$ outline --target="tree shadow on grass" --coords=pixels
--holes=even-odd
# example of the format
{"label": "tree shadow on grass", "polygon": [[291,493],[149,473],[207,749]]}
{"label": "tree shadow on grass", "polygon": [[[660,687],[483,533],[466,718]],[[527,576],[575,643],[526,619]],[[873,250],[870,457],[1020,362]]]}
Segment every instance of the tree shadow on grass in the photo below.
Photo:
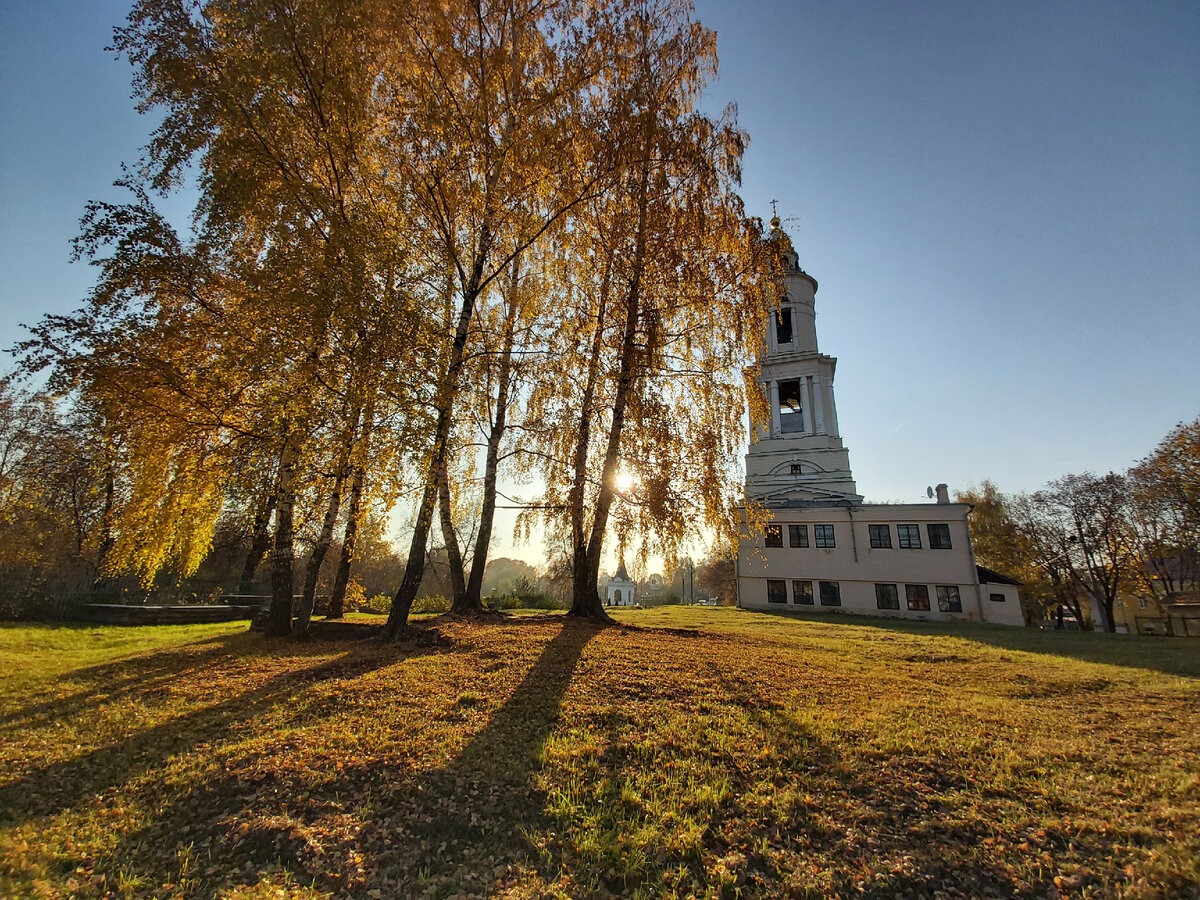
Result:
{"label": "tree shadow on grass", "polygon": [[[680,682],[663,688],[664,672],[645,669],[646,681],[610,691],[607,706],[584,697],[585,712],[568,724],[599,748],[593,760],[579,764],[580,742],[543,775],[553,790],[540,833],[543,856],[538,867],[550,884],[561,871],[568,876],[569,896],[639,895],[646,896],[841,896],[1046,897],[1053,871],[1038,876],[1038,851],[1046,846],[1104,860],[1127,835],[1071,835],[1043,826],[1040,847],[1030,837],[1048,811],[1024,796],[990,797],[973,782],[971,760],[940,759],[935,748],[922,757],[895,753],[868,760],[829,742],[749,671],[720,661],[688,679],[699,689],[680,695]],[[1006,812],[1002,821],[976,813],[980,809]],[[999,834],[1008,845],[991,846]]]}
{"label": "tree shadow on grass", "polygon": [[[312,685],[330,679],[353,678],[390,661],[382,655],[343,654],[337,657],[276,674],[257,686],[216,703],[209,704],[136,733],[112,745],[100,747],[65,760],[30,767],[0,788],[0,824],[18,826],[31,820],[60,813],[152,771],[170,757],[188,753],[198,745],[219,742],[235,730]],[[151,700],[158,689],[158,682],[172,679],[164,661],[170,653],[159,653],[145,660],[148,681],[140,685],[131,683],[121,663],[96,667],[92,674],[101,684],[105,675],[120,676],[119,689],[132,695],[149,694]],[[205,656],[182,668],[195,672],[212,658]],[[96,695],[108,696],[103,687],[96,687]],[[141,660],[133,660],[136,669]]]}
{"label": "tree shadow on grass", "polygon": [[[154,886],[173,883],[187,896],[210,896],[234,886],[256,885],[265,880],[301,882],[337,896],[359,896],[378,889],[383,897],[408,897],[430,888],[435,896],[447,896],[452,883],[464,890],[483,890],[501,864],[495,849],[519,855],[526,831],[543,823],[542,800],[530,785],[543,744],[560,720],[560,708],[582,650],[598,629],[590,624],[568,622],[548,641],[513,693],[444,768],[414,769],[380,760],[356,761],[352,753],[326,763],[325,771],[312,771],[322,763],[307,753],[297,769],[286,759],[264,758],[256,768],[240,752],[208,777],[193,779],[162,803],[150,822],[124,836],[100,864],[111,878],[130,873]],[[310,725],[343,695],[348,698],[357,686],[348,682],[362,671],[344,668],[338,675],[348,680],[339,695],[323,695],[313,704],[292,704],[295,726]],[[469,691],[441,715],[451,725],[487,701]],[[260,697],[259,707],[284,698],[290,689]],[[289,722],[275,723],[275,734],[287,734]],[[177,860],[185,852],[191,860],[189,873]],[[414,729],[429,728],[430,722],[413,722]],[[446,652],[442,644],[429,652]]]}
{"label": "tree shadow on grass", "polygon": [[808,623],[841,625],[905,635],[951,637],[999,648],[1053,657],[1062,657],[1086,662],[1142,669],[1185,678],[1200,678],[1200,642],[1183,638],[1113,634],[1101,632],[1060,631],[973,622],[926,622],[844,613],[812,613],[776,610],[752,610],[757,613]]}
{"label": "tree shadow on grass", "polygon": [[963,638],[998,648],[1073,659],[1086,662],[1146,670],[1189,679],[1200,679],[1200,642],[1193,639],[1087,632],[974,626]]}
{"label": "tree shadow on grass", "polygon": [[[398,874],[414,894],[427,891],[437,896],[461,891],[486,891],[501,870],[522,860],[530,849],[526,835],[546,825],[545,796],[534,786],[534,775],[541,767],[541,753],[549,737],[561,723],[561,707],[584,648],[601,628],[591,623],[560,619],[552,624],[560,630],[547,644],[506,703],[496,710],[458,755],[444,768],[420,773],[385,800],[387,813],[373,820],[360,832],[357,843],[367,862],[366,888],[375,885],[385,893],[401,888],[395,879]],[[467,693],[457,703],[459,714],[476,701]]]}
{"label": "tree shadow on grass", "polygon": [[[1031,876],[1039,846],[1019,849],[1026,825],[1083,813],[1075,808],[1049,810],[1040,798],[992,797],[971,782],[972,761],[896,752],[866,761],[814,731],[784,694],[774,668],[791,657],[738,660],[707,635],[694,641],[675,634],[672,668],[654,656],[646,633],[607,641],[579,665],[595,628],[568,620],[544,644],[509,699],[493,711],[450,761],[436,768],[407,768],[411,761],[360,760],[351,751],[329,760],[299,753],[307,767],[327,767],[316,780],[288,765],[291,728],[322,721],[325,706],[366,690],[388,694],[390,681],[352,681],[392,656],[343,657],[264,684],[243,713],[236,697],[207,721],[185,728],[191,747],[221,739],[242,724],[271,714],[269,755],[248,764],[244,748],[207,752],[185,782],[146,778],[122,801],[149,810],[149,819],[124,833],[98,866],[103,873],[141,878],[145,892],[207,898],[234,886],[301,881],[338,897],[484,896],[559,884],[569,897],[641,890],[643,895],[802,896],[1047,896],[1050,875]],[[1100,835],[1063,834],[1048,826],[1043,841],[1058,852],[1073,844],[1076,858],[1102,859],[1131,836],[1120,829]],[[467,691],[411,727],[426,735],[441,725],[475,725],[486,699]],[[503,666],[507,643],[473,652],[470,664]],[[331,679],[345,679],[333,687],[297,704],[297,694]],[[89,789],[99,792],[117,779],[92,777]],[[54,773],[43,772],[28,788],[45,789]],[[998,834],[1007,838],[1007,851],[984,846]],[[650,802],[676,790],[665,811]],[[377,708],[368,705],[358,727],[366,727]],[[696,826],[680,833],[679,816]],[[139,763],[125,778],[150,771]],[[562,713],[569,690],[571,718]]]}
{"label": "tree shadow on grass", "polygon": [[[243,655],[258,653],[258,648],[247,647],[247,635],[243,632],[207,638],[185,644],[139,654],[112,662],[83,667],[65,672],[55,680],[32,690],[32,702],[15,706],[0,717],[0,735],[33,724],[35,720],[52,717],[59,721],[84,713],[99,703],[111,703],[129,695],[146,696],[179,679],[209,668],[237,652]],[[81,686],[66,695],[60,693],[63,680]]]}

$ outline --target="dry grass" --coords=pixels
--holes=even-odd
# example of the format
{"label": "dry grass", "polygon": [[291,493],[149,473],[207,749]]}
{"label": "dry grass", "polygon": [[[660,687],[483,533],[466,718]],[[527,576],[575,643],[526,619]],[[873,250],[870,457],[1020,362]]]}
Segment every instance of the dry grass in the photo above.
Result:
{"label": "dry grass", "polygon": [[417,639],[398,645],[333,639],[269,642],[226,625],[178,629],[0,628],[0,666],[7,676],[0,699],[0,893],[6,896],[255,897],[541,897],[552,896],[1181,897],[1200,896],[1200,644],[1180,641],[850,620],[837,622],[720,610],[623,611],[624,627],[596,629],[555,617],[509,619],[498,623],[424,622]]}

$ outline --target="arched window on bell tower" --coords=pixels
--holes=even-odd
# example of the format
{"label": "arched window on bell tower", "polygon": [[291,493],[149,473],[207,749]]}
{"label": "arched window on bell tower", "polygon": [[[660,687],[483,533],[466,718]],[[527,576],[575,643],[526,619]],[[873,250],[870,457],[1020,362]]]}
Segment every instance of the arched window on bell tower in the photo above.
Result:
{"label": "arched window on bell tower", "polygon": [[776,336],[776,346],[790,345],[793,341],[793,310],[789,307],[783,307],[775,312]]}
{"label": "arched window on bell tower", "polygon": [[799,379],[785,379],[778,382],[779,411],[779,422],[780,432],[784,434],[805,432],[803,410],[803,382]]}

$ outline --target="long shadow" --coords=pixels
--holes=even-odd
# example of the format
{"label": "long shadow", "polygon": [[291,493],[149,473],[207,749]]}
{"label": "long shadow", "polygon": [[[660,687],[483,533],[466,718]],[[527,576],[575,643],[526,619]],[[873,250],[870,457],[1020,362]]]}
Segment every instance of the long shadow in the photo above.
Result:
{"label": "long shadow", "polygon": [[[314,785],[295,773],[279,774],[268,759],[262,773],[248,778],[245,764],[223,772],[217,753],[214,776],[179,787],[147,784],[131,802],[153,801],[153,820],[123,835],[99,869],[113,877],[125,868],[152,884],[173,882],[182,896],[213,897],[216,883],[256,885],[279,867],[335,896],[390,897],[484,895],[533,869],[548,883],[567,873],[581,897],[646,888],[653,894],[671,896],[670,872],[687,871],[683,895],[713,876],[717,859],[729,859],[714,896],[863,896],[878,899],[903,895],[1046,897],[1049,881],[1022,882],[1007,866],[1018,852],[1032,859],[1038,849],[974,852],[987,839],[1003,833],[1012,849],[1023,839],[1018,829],[1054,813],[1045,798],[1000,798],[995,807],[1003,816],[988,818],[993,800],[970,782],[971,761],[899,755],[864,762],[822,739],[753,675],[776,660],[766,657],[749,665],[716,656],[701,676],[716,687],[695,686],[692,669],[668,691],[655,689],[663,674],[648,659],[643,683],[582,681],[581,720],[563,722],[563,703],[595,628],[565,620],[521,678],[520,684],[452,760],[438,769],[408,770],[380,761],[349,762]],[[665,842],[638,860],[638,836],[620,831],[639,820],[638,787],[668,786],[642,742],[675,740],[659,729],[653,713],[666,698],[677,704],[695,703],[695,727],[729,728],[720,714],[710,721],[699,703],[712,701],[743,712],[738,753],[705,743],[661,747],[666,762],[723,766],[732,789],[718,801],[696,800],[688,810],[705,829],[698,843],[682,850]],[[323,702],[353,697],[356,676],[424,649],[401,655],[340,658],[274,679],[256,690],[177,721],[184,747],[217,739],[280,704],[293,711],[295,724],[310,724]],[[552,773],[557,782],[576,780],[575,805],[554,806],[541,786],[546,741],[561,727],[573,727],[604,737],[597,767]],[[1102,836],[1064,835],[1047,828],[1046,841],[1064,849],[1071,841],[1090,858],[1101,859],[1132,836],[1120,828]],[[47,790],[55,777],[88,775],[74,763],[32,772],[22,791]],[[328,679],[346,679],[342,692],[308,707],[296,702],[297,692]],[[578,855],[584,832],[598,822],[611,830],[600,857]],[[799,887],[788,882],[789,872],[812,872],[815,862],[827,868],[825,887]],[[148,769],[139,761],[114,777],[91,777],[87,791],[96,792]],[[480,698],[464,693],[442,718],[469,717]],[[155,741],[138,737],[121,746],[134,752],[152,750]],[[326,827],[340,819],[364,822],[357,833]],[[174,844],[194,855],[169,871]],[[156,730],[167,741],[173,734],[168,722]],[[876,876],[869,884],[854,879],[865,870]],[[15,794],[0,792],[0,810]],[[109,755],[96,765],[120,764]]]}
{"label": "long shadow", "polygon": [[111,745],[95,749],[70,759],[32,767],[0,788],[0,824],[20,824],[69,809],[87,798],[118,787],[160,765],[168,757],[187,752],[200,743],[216,741],[312,684],[333,678],[353,678],[385,663],[385,657],[346,654],[316,665],[281,673],[252,689],[149,728]]}
{"label": "long shadow", "polygon": [[[600,629],[591,624],[564,620],[557,635],[547,643],[508,701],[496,711],[450,764],[441,769],[419,773],[412,783],[387,799],[388,814],[370,821],[360,834],[357,844],[370,863],[372,857],[393,857],[397,842],[407,846],[414,863],[414,894],[421,884],[460,883],[465,890],[485,889],[493,871],[484,871],[480,852],[500,846],[520,851],[528,850],[527,834],[545,825],[544,796],[534,787],[533,776],[540,767],[539,756],[548,738],[559,724],[561,705],[584,647]],[[370,873],[363,886],[371,889]]]}
{"label": "long shadow", "polygon": [[[34,688],[34,697],[49,696],[11,709],[0,717],[0,734],[25,725],[32,719],[48,716],[61,720],[85,712],[98,702],[112,702],[130,694],[145,695],[177,679],[210,667],[219,660],[233,656],[235,643],[245,643],[245,634],[240,633],[209,638],[187,644],[174,646],[111,662],[74,669],[59,676],[58,682],[66,680],[86,686],[69,694],[54,694],[59,683]],[[258,648],[242,648],[242,653],[254,653]]]}
{"label": "long shadow", "polygon": [[[543,824],[543,800],[531,786],[543,744],[559,722],[562,701],[583,648],[599,629],[588,624],[562,620],[561,629],[545,646],[512,695],[445,767],[407,772],[375,761],[355,765],[338,763],[336,771],[281,774],[271,766],[248,781],[245,768],[188,785],[139,830],[125,835],[101,866],[115,874],[130,863],[142,878],[175,881],[179,874],[162,869],[164,854],[144,850],[179,842],[181,832],[200,850],[199,869],[217,871],[227,884],[257,885],[266,870],[283,868],[337,897],[363,895],[378,889],[385,898],[420,893],[410,886],[436,884],[439,880],[487,885],[497,863],[487,863],[483,856],[501,846],[517,851],[525,844],[524,833]],[[364,827],[351,839],[333,832],[314,839],[307,827],[323,832],[323,824],[349,814],[365,818]],[[206,897],[214,892],[212,880],[199,877],[185,894]],[[321,715],[320,703],[298,714],[297,725]],[[446,716],[470,715],[473,695],[467,695],[465,706],[452,708]],[[402,871],[404,888],[387,878]],[[360,672],[347,669],[342,676],[352,678]],[[320,702],[337,703],[336,696]],[[442,646],[428,652],[446,652]]]}
{"label": "long shadow", "polygon": [[[964,866],[962,850],[995,833],[994,823],[981,820],[973,830],[957,821],[953,802],[938,808],[935,798],[944,791],[970,792],[961,776],[909,760],[893,774],[858,768],[778,703],[764,696],[750,683],[718,673],[718,706],[734,707],[745,717],[740,753],[702,741],[682,749],[673,735],[656,733],[657,723],[631,711],[630,699],[577,724],[602,737],[603,748],[588,775],[578,775],[571,802],[554,815],[532,818],[552,848],[564,845],[575,851],[544,852],[538,868],[549,882],[564,870],[571,874],[573,896],[623,896],[640,891],[650,896],[711,894],[720,897],[865,896],[881,900],[898,896],[931,896],[931,885],[946,889],[945,896],[1044,897],[1048,885],[1022,886],[999,857]],[[647,820],[646,798],[667,796],[670,817],[695,820],[704,829],[700,841],[682,844],[661,819]],[[671,772],[705,772],[711,767],[722,772],[729,791],[718,799]],[[788,882],[788,873],[810,871],[819,859],[828,881],[802,890]],[[865,866],[878,876],[870,884],[856,879]],[[745,752],[761,734],[763,757]],[[696,727],[705,727],[707,713],[702,704],[695,716]],[[714,726],[730,737],[728,722]],[[710,785],[722,779],[704,775]]]}
{"label": "long shadow", "polygon": [[1127,635],[1097,632],[1060,631],[1033,629],[1007,629],[997,626],[985,629],[980,628],[962,636],[966,639],[1004,649],[1069,658],[1087,662],[1147,670],[1188,679],[1200,679],[1200,642],[1193,638],[1171,638],[1159,636]]}
{"label": "long shadow", "polygon": [[927,622],[841,613],[807,613],[788,610],[754,610],[763,615],[814,624],[833,624],[919,636],[940,636],[953,637],[1010,650],[1075,659],[1087,662],[1148,670],[1186,678],[1200,678],[1200,642],[1193,639],[1074,631],[1060,631],[970,622]]}

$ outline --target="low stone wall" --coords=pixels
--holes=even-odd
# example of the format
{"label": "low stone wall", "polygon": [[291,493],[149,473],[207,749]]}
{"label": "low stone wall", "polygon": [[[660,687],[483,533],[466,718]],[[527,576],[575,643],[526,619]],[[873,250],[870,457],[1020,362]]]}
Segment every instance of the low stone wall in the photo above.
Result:
{"label": "low stone wall", "polygon": [[224,604],[214,605],[179,605],[175,606],[104,604],[85,604],[80,607],[79,616],[83,621],[105,624],[130,625],[194,624],[233,621],[252,618],[252,609]]}

